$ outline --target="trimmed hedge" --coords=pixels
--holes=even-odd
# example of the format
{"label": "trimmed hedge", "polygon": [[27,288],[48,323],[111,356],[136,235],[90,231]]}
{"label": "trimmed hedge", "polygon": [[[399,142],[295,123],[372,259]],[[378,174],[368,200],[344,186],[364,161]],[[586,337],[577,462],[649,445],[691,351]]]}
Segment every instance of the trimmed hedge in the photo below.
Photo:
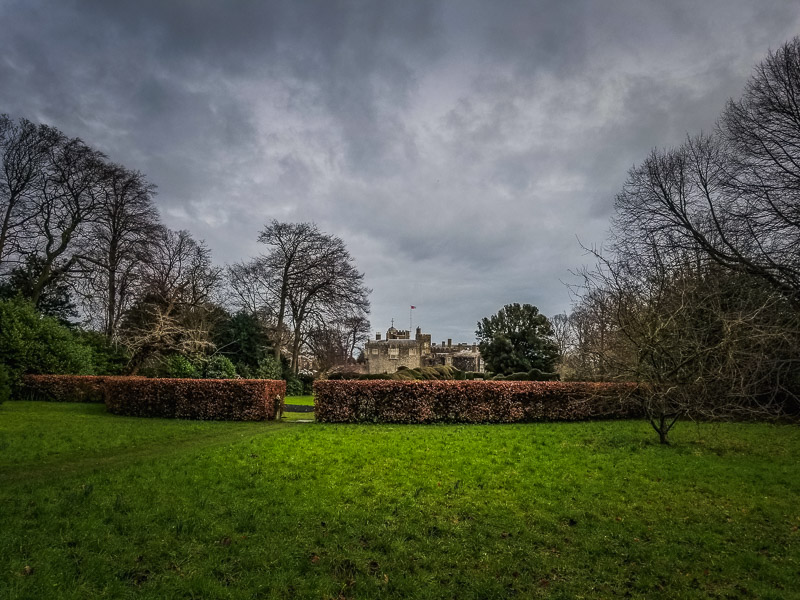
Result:
{"label": "trimmed hedge", "polygon": [[539,369],[534,368],[527,372],[520,372],[507,375],[495,375],[492,379],[496,381],[556,381],[560,379],[559,374],[554,372],[544,372]]}
{"label": "trimmed hedge", "polygon": [[443,422],[480,423],[502,423],[544,421],[567,421],[643,417],[643,411],[635,396],[636,384],[569,382],[453,381],[328,381],[315,382],[315,417],[318,422],[350,422],[426,423]]}
{"label": "trimmed hedge", "polygon": [[474,378],[475,374],[471,372],[464,372],[452,366],[438,365],[413,368],[399,367],[397,371],[393,373],[371,374],[363,374],[351,372],[340,372],[332,373],[326,377],[330,380],[365,380],[369,381],[378,380],[392,380],[397,381],[420,380],[461,380]]}
{"label": "trimmed hedge", "polygon": [[93,402],[100,403],[104,402],[104,386],[107,381],[113,379],[145,379],[141,377],[100,376],[84,375],[43,375],[30,374],[22,376],[20,384],[20,399],[43,401],[70,402]]}
{"label": "trimmed hedge", "polygon": [[286,387],[285,382],[277,380],[231,379],[182,379],[108,378],[104,386],[106,407],[110,413],[129,416],[175,418],[201,420],[236,420],[247,421],[276,419],[282,411]]}

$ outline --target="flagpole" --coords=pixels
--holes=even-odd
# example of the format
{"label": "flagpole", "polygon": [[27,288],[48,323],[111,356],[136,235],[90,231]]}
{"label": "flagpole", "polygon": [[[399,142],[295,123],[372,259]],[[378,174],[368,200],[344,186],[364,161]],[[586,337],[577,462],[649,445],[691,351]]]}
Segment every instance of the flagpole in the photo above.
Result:
{"label": "flagpole", "polygon": [[409,334],[411,334],[411,332],[413,329],[413,318],[412,316],[413,306],[410,305],[409,315],[410,317],[410,321]]}

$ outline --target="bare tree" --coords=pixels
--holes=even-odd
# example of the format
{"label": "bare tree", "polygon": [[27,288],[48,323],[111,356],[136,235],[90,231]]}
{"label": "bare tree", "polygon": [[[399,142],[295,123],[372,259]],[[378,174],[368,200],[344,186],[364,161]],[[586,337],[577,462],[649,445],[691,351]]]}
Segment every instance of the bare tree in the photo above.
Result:
{"label": "bare tree", "polygon": [[368,340],[371,332],[371,326],[366,312],[356,312],[345,316],[337,321],[343,333],[346,334],[344,346],[345,350],[345,362],[353,362],[357,351],[361,351]]}
{"label": "bare tree", "polygon": [[[259,234],[258,241],[266,245],[269,251],[262,257],[261,267],[264,271],[265,278],[273,300],[277,335],[281,334],[285,328],[290,288],[305,277],[306,272],[313,267],[313,260],[309,259],[314,254],[319,243],[317,238],[320,234],[316,226],[309,223],[281,223],[273,219]],[[279,337],[275,342],[275,359],[279,361],[283,341]]]}
{"label": "bare tree", "polygon": [[9,260],[12,254],[19,250],[19,238],[37,214],[35,207],[35,187],[42,170],[45,156],[41,129],[29,121],[22,119],[16,124],[6,115],[0,115],[0,155],[2,162],[2,170],[0,174],[0,248],[0,266]]}
{"label": "bare tree", "polygon": [[35,218],[30,222],[34,235],[27,246],[20,250],[25,254],[36,254],[41,260],[42,267],[32,287],[31,300],[36,305],[42,292],[50,282],[61,278],[75,267],[79,255],[75,253],[77,239],[86,232],[90,223],[94,219],[100,195],[100,184],[105,172],[104,156],[77,139],[69,139],[56,129],[43,126],[46,147],[44,167],[37,177],[35,196]]}
{"label": "bare tree", "polygon": [[[730,158],[727,164],[725,188],[728,197],[734,199],[736,211],[731,217],[736,226],[737,237],[727,236],[725,242],[730,255],[723,257],[743,269],[754,273],[795,299],[795,303],[800,304],[800,177],[800,37],[796,37],[776,50],[757,66],[740,100],[728,102],[718,127]],[[747,245],[745,250],[739,251],[739,243]]]}
{"label": "bare tree", "polygon": [[122,325],[121,338],[132,354],[132,369],[134,374],[146,360],[175,352],[189,355],[202,352],[213,347],[210,339],[211,317],[213,311],[212,298],[221,280],[221,269],[213,266],[208,248],[201,242],[196,242],[187,231],[173,231],[163,227],[159,229],[158,241],[143,266],[144,296],[127,314]]}
{"label": "bare tree", "polygon": [[[341,238],[320,232],[316,225],[307,223],[281,223],[274,220],[260,233],[259,240],[269,247],[260,266],[268,283],[264,288],[270,292],[273,302],[277,333],[283,332],[287,320],[291,320],[292,337],[291,342],[292,369],[297,372],[300,351],[307,333],[307,326],[314,322],[325,321],[328,314],[335,311],[342,312],[348,310],[357,313],[366,313],[369,309],[368,295],[370,291],[363,284],[363,274],[359,273]],[[279,357],[281,345],[277,342],[275,346],[276,358]]]}
{"label": "bare tree", "polygon": [[563,370],[567,355],[574,346],[573,334],[574,332],[570,322],[569,314],[561,313],[553,316],[550,320],[552,329],[553,339],[558,349],[559,357],[559,368]]}
{"label": "bare tree", "polygon": [[714,134],[691,137],[677,149],[654,150],[642,164],[632,168],[625,186],[617,197],[611,237],[605,256],[595,252],[600,265],[585,275],[584,293],[573,315],[583,335],[586,321],[603,333],[598,352],[598,333],[577,336],[575,357],[597,357],[584,363],[604,377],[638,381],[646,412],[664,444],[671,428],[680,417],[723,418],[748,416],[769,417],[800,413],[800,198],[800,38],[796,38],[768,56],[755,71],[741,100],[729,102]]}
{"label": "bare tree", "polygon": [[274,313],[274,297],[273,282],[271,278],[271,273],[263,257],[257,257],[249,261],[238,262],[228,266],[226,271],[228,286],[228,303],[234,308],[252,315],[261,315],[273,317]]}
{"label": "bare tree", "polygon": [[78,252],[78,260],[81,271],[79,286],[90,322],[94,322],[109,339],[115,338],[122,317],[142,290],[142,277],[146,262],[151,255],[160,232],[158,214],[151,200],[156,188],[147,182],[141,173],[128,170],[118,165],[108,165],[100,184],[95,216]]}
{"label": "bare tree", "polygon": [[299,366],[298,361],[304,337],[306,324],[316,317],[316,320],[325,320],[325,314],[338,313],[348,310],[352,312],[366,314],[369,309],[368,295],[370,291],[363,284],[363,274],[358,272],[341,239],[334,236],[321,234],[316,238],[312,253],[305,257],[306,265],[302,270],[303,276],[294,279],[289,287],[288,300],[291,313],[293,329],[292,352],[292,368],[296,372]]}
{"label": "bare tree", "polygon": [[647,231],[657,243],[667,243],[692,251],[698,250],[727,269],[758,277],[800,307],[800,201],[800,38],[796,38],[773,53],[757,67],[742,98],[728,103],[715,134],[689,138],[679,149],[653,152],[643,164],[633,169],[623,190],[617,197],[619,229],[631,223]]}
{"label": "bare tree", "polygon": [[365,314],[350,314],[328,321],[323,321],[317,324],[310,329],[307,336],[307,344],[314,356],[319,370],[324,371],[338,365],[353,364],[355,360],[354,354],[368,339],[370,332],[370,324]]}
{"label": "bare tree", "polygon": [[[580,298],[569,315],[567,325],[571,343],[562,359],[561,372],[563,379],[585,381],[611,379],[615,372],[614,365],[617,361],[616,357],[621,349],[616,347],[615,328],[615,304],[611,294],[598,286],[585,286],[580,292]],[[586,279],[590,274],[586,271],[583,274]]]}
{"label": "bare tree", "polygon": [[269,334],[273,354],[277,345],[278,357],[281,349],[290,346],[291,332],[287,326],[285,315],[279,327],[277,316],[279,303],[277,299],[280,288],[274,270],[270,269],[264,256],[259,256],[250,260],[232,264],[227,267],[227,285],[226,304],[235,311],[241,311],[258,319],[259,323]]}
{"label": "bare tree", "polygon": [[[587,276],[586,287],[600,293],[589,297],[584,307],[595,298],[602,298],[606,308],[612,307],[613,320],[605,332],[605,349],[601,357],[604,377],[640,383],[638,393],[646,413],[662,443],[667,443],[669,431],[680,418],[775,417],[796,410],[800,381],[796,373],[799,364],[800,324],[785,297],[762,284],[759,278],[726,269],[710,259],[692,260],[673,248],[653,245],[649,254],[638,254],[636,260],[620,260],[620,254],[616,254]],[[636,233],[628,230],[627,239]]]}

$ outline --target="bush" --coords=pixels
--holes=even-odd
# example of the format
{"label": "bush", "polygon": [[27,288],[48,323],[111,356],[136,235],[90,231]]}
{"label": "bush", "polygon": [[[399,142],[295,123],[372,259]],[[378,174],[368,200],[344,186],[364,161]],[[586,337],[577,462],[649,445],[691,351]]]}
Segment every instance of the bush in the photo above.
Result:
{"label": "bush", "polygon": [[[99,403],[104,402],[104,386],[107,380],[115,378],[114,376],[53,375],[26,375],[22,377],[20,388],[20,398],[28,400],[66,402],[92,402]],[[131,377],[124,377],[120,379],[127,380],[132,379]],[[138,376],[133,379],[144,379]]]}
{"label": "bush", "polygon": [[472,381],[328,381],[315,382],[315,419],[320,422],[383,422],[406,423],[459,422],[467,423],[518,422],[564,420],[583,420],[605,418],[633,418],[642,416],[641,403],[635,398],[636,386],[632,384],[592,383]]}
{"label": "bush", "polygon": [[7,368],[2,364],[0,364],[0,404],[9,399],[11,394],[11,377],[9,373]]}
{"label": "bush", "polygon": [[299,378],[295,377],[289,377],[286,381],[286,395],[291,396],[300,396],[304,395],[304,384]]}
{"label": "bush", "polygon": [[232,361],[223,355],[217,354],[210,359],[206,367],[205,377],[211,379],[233,379],[237,377],[237,371]]}
{"label": "bush", "polygon": [[169,356],[164,367],[164,374],[169,378],[183,378],[194,379],[200,377],[200,372],[193,362],[183,355],[174,354]]}
{"label": "bush", "polygon": [[53,318],[40,315],[29,302],[17,298],[0,301],[0,361],[7,370],[14,386],[22,375],[28,373],[68,373],[89,375],[95,373],[92,350],[81,342],[76,334]]}
{"label": "bush", "polygon": [[285,382],[272,380],[169,379],[121,378],[108,378],[105,383],[104,392],[106,407],[110,413],[129,416],[175,418],[201,420],[273,420],[280,414],[286,390]]}
{"label": "bush", "polygon": [[356,372],[348,371],[339,371],[327,374],[327,380],[343,380],[360,379],[365,377],[364,375]]}
{"label": "bush", "polygon": [[313,394],[313,386],[315,379],[313,372],[302,370],[298,373],[297,377],[303,385],[303,390],[301,395],[309,395]]}
{"label": "bush", "polygon": [[554,372],[550,373],[534,368],[527,372],[514,373],[507,375],[497,375],[493,377],[493,380],[500,381],[556,381],[560,379],[559,374]]}
{"label": "bush", "polygon": [[490,379],[490,377],[487,377],[485,373],[481,372],[466,371],[464,374],[464,379],[472,381],[470,380],[480,379],[478,380]]}
{"label": "bush", "polygon": [[276,380],[282,379],[282,367],[279,361],[277,361],[271,356],[266,356],[259,361],[258,365],[253,374],[256,378]]}
{"label": "bush", "polygon": [[99,375],[121,375],[125,373],[131,357],[127,350],[122,344],[110,342],[104,334],[94,331],[77,331],[76,336],[81,344],[91,349],[94,368],[94,372]]}

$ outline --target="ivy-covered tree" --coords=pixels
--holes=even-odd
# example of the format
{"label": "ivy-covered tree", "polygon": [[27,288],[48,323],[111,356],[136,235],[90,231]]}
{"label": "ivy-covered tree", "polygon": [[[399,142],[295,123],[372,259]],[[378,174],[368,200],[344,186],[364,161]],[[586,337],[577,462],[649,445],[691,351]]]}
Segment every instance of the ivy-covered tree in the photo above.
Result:
{"label": "ivy-covered tree", "polygon": [[538,312],[538,308],[529,304],[507,304],[495,315],[483,318],[478,324],[476,335],[479,341],[479,347],[488,371],[504,375],[530,371],[535,369],[544,373],[551,373],[554,369],[559,356],[559,350],[554,338],[552,326],[546,317]]}

